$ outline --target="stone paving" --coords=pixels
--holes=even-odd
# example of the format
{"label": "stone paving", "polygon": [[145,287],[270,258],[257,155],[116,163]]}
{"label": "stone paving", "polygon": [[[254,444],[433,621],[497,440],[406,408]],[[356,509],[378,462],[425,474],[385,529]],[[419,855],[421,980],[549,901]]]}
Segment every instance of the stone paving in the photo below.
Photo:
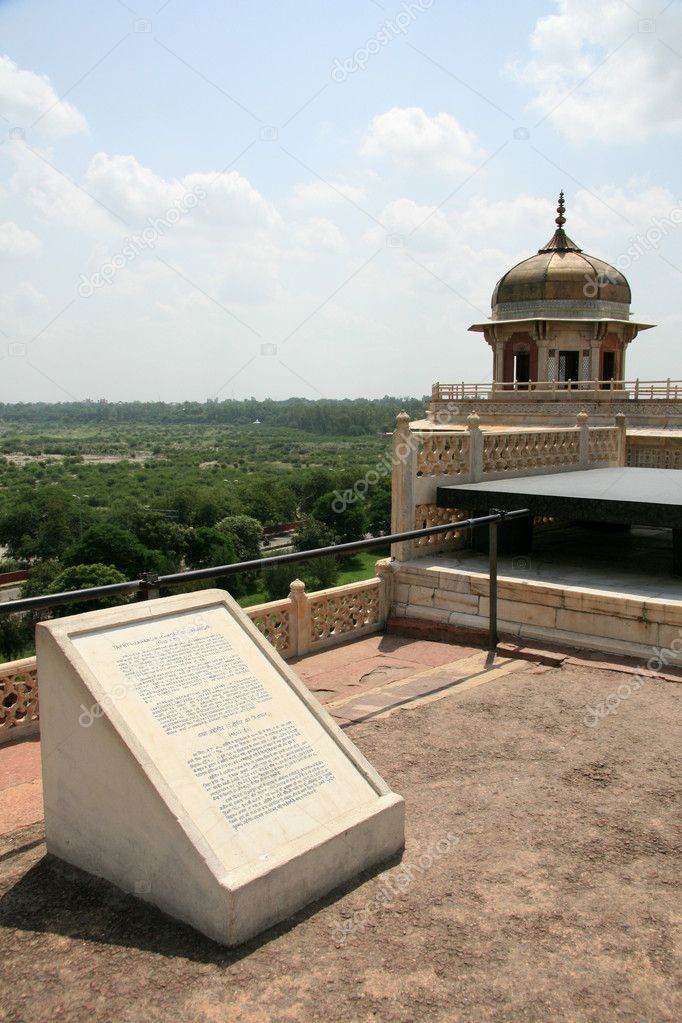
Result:
{"label": "stone paving", "polygon": [[[633,658],[615,658],[587,652],[553,652],[516,648],[511,644],[501,644],[493,666],[487,665],[487,653],[478,647],[386,634],[380,634],[344,644],[291,662],[298,675],[342,727],[385,717],[397,710],[410,708],[437,700],[454,692],[462,692],[499,679],[512,672],[543,672],[564,662],[576,666],[656,677]],[[40,739],[33,737],[0,747],[0,837],[43,820]],[[682,682],[682,670],[674,666],[658,676],[671,681]]]}
{"label": "stone paving", "polygon": [[[566,655],[559,666],[537,668],[531,659],[487,685],[461,682],[435,703],[438,693],[348,726],[348,736],[406,803],[405,855],[357,878],[239,949],[223,949],[148,904],[45,853],[42,822],[0,837],[0,953],[7,975],[0,1000],[0,1019],[9,1023],[249,1023],[416,1023],[674,1023],[682,1018],[679,956],[680,901],[680,686],[655,678],[625,699],[594,728],[585,723],[585,706],[605,704],[631,679],[611,666],[578,666]],[[422,664],[416,674],[437,676],[443,666]],[[405,675],[378,688],[392,689],[411,683]],[[354,696],[359,702],[379,695],[376,690]],[[466,657],[453,661],[453,673],[464,669]],[[409,647],[403,644],[396,653],[409,660]]]}

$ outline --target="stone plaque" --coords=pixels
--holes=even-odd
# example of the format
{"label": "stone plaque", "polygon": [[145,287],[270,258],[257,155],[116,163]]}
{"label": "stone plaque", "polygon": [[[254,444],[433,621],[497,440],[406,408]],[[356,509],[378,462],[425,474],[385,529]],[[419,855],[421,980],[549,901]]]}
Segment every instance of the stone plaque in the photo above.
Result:
{"label": "stone plaque", "polygon": [[142,897],[222,943],[235,945],[287,916],[369,866],[393,856],[404,844],[404,807],[228,594],[212,590],[79,615],[38,625],[37,640],[47,850]]}

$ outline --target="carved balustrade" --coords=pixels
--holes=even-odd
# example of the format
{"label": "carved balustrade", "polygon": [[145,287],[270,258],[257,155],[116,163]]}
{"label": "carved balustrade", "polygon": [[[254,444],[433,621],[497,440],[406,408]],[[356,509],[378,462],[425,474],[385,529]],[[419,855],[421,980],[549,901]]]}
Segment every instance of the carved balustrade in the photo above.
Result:
{"label": "carved balustrade", "polygon": [[[389,559],[376,562],[377,576],[371,579],[308,594],[301,580],[292,581],[288,598],[244,609],[247,615],[283,658],[290,659],[352,638],[382,631],[389,613],[392,587],[392,572]],[[0,743],[37,732],[39,719],[37,665],[34,657],[0,665]]]}
{"label": "carved balustrade", "polygon": [[0,665],[0,743],[19,734],[28,735],[36,731],[39,713],[36,662],[35,658],[27,658]]}

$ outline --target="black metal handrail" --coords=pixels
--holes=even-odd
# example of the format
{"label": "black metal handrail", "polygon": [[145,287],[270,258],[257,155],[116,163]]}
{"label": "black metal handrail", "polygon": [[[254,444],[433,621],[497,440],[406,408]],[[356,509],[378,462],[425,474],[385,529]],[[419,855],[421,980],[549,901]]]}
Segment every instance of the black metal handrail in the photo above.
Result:
{"label": "black metal handrail", "polygon": [[488,515],[341,544],[225,565],[161,575],[146,573],[140,579],[54,594],[49,594],[0,603],[0,616],[44,609],[74,602],[85,602],[107,596],[141,593],[148,599],[158,598],[161,587],[172,587],[194,581],[235,575],[241,572],[266,569],[278,565],[297,563],[328,556],[338,557],[399,542],[431,536],[457,529],[469,528],[488,524],[490,529],[489,567],[490,583],[490,649],[494,651],[497,641],[496,618],[497,574],[497,526],[504,520],[511,520],[529,515],[529,508],[506,512],[492,509]]}

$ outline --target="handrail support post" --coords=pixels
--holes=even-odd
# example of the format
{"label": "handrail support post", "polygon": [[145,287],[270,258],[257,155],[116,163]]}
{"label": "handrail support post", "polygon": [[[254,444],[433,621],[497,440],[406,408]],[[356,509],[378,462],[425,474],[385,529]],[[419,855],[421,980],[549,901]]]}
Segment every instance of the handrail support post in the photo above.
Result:
{"label": "handrail support post", "polygon": [[159,578],[157,573],[153,572],[144,572],[142,575],[142,588],[144,596],[144,599],[149,600],[160,598]]}
{"label": "handrail support post", "polygon": [[497,621],[497,601],[498,545],[498,527],[505,517],[505,512],[498,509],[490,509],[489,514],[498,517],[489,521],[489,620],[488,643],[488,655],[486,664],[490,665],[494,661],[498,642]]}

